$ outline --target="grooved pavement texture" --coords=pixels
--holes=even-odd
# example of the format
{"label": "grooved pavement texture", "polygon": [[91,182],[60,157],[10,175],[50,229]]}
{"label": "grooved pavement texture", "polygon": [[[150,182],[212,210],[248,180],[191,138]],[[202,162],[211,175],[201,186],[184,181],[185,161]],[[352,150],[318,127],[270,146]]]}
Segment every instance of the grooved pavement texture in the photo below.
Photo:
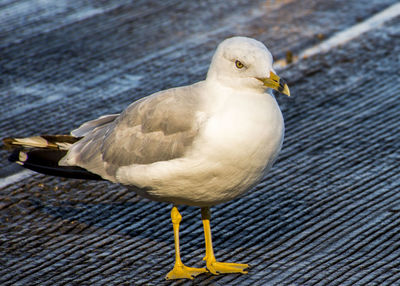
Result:
{"label": "grooved pavement texture", "polygon": [[[219,260],[249,263],[252,267],[248,275],[201,275],[193,281],[199,285],[400,285],[400,123],[400,55],[400,18],[396,18],[338,48],[288,66],[279,72],[288,82],[294,99],[278,97],[286,122],[286,136],[282,152],[274,167],[258,186],[243,198],[212,208],[212,226],[216,255]],[[101,114],[118,112],[132,101],[161,89],[191,83],[204,78],[213,51],[217,43],[228,36],[240,34],[254,37],[266,43],[276,58],[282,58],[288,50],[295,54],[327,37],[375,14],[396,1],[190,1],[105,1],[89,3],[85,1],[24,1],[2,0],[0,4],[0,137],[65,132]],[[34,174],[0,190],[0,285],[193,285],[191,281],[163,281],[174,260],[173,239],[169,205],[147,201],[119,186],[108,183],[61,179]],[[203,266],[204,244],[199,209],[182,206],[181,249],[184,262],[191,266]],[[7,153],[1,150],[0,175],[4,177],[18,171],[6,161]]]}

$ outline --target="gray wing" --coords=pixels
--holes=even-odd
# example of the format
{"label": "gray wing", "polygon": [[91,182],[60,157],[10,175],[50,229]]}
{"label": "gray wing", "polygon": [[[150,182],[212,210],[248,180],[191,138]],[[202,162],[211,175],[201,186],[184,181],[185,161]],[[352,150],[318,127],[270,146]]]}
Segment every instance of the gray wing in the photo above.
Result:
{"label": "gray wing", "polygon": [[105,115],[98,118],[84,123],[78,128],[72,131],[71,130],[71,135],[75,137],[82,137],[87,135],[91,132],[96,128],[103,126],[115,120],[119,115],[120,114],[108,114],[110,115]]}
{"label": "gray wing", "polygon": [[65,165],[77,165],[108,179],[114,181],[116,172],[119,167],[135,164],[149,164],[154,162],[170,160],[184,156],[185,152],[189,149],[199,130],[201,123],[196,115],[201,111],[200,97],[197,91],[196,85],[176,88],[154,94],[133,103],[126,110],[113,120],[93,129],[82,139],[73,145],[60,164]]}

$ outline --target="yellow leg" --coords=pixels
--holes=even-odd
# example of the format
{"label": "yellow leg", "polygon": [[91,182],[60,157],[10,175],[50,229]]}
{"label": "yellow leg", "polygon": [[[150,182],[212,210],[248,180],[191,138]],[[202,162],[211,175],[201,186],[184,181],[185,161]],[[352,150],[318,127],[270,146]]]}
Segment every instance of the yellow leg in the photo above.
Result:
{"label": "yellow leg", "polygon": [[174,206],[171,211],[171,217],[173,225],[174,234],[175,248],[175,264],[173,269],[167,274],[166,279],[177,279],[186,278],[191,279],[200,274],[208,271],[204,268],[193,268],[185,266],[182,262],[180,257],[179,240],[179,225],[181,221],[182,217],[179,212],[176,206]]}
{"label": "yellow leg", "polygon": [[210,224],[210,219],[211,215],[209,207],[205,207],[201,209],[202,218],[204,229],[205,239],[206,255],[203,260],[206,260],[207,269],[216,276],[220,273],[241,273],[246,274],[247,272],[243,270],[250,267],[248,264],[229,263],[217,262],[215,258],[212,244],[212,240]]}

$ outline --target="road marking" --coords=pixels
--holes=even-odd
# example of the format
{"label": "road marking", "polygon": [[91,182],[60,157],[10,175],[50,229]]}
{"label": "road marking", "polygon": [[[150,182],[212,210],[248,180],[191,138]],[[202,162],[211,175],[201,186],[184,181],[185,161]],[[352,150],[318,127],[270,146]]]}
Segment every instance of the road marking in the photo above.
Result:
{"label": "road marking", "polygon": [[0,180],[0,189],[15,183],[23,180],[30,176],[31,176],[36,173],[30,170],[26,169],[1,179]]}
{"label": "road marking", "polygon": [[[317,45],[306,49],[299,53],[292,63],[295,63],[300,60],[319,54],[324,53],[345,44],[367,32],[380,27],[386,22],[400,15],[400,2],[392,5],[380,12],[374,15],[360,23],[352,26],[348,28],[333,35],[333,36]],[[286,59],[282,59],[275,62],[274,68],[278,69],[286,66]]]}
{"label": "road marking", "polygon": [[397,3],[376,14],[362,22],[342,31],[335,34],[332,37],[318,45],[307,49],[300,54],[299,58],[306,58],[312,56],[316,54],[323,53],[346,43],[358,37],[364,33],[371,30],[378,28],[386,22],[399,15],[400,15],[400,3]]}

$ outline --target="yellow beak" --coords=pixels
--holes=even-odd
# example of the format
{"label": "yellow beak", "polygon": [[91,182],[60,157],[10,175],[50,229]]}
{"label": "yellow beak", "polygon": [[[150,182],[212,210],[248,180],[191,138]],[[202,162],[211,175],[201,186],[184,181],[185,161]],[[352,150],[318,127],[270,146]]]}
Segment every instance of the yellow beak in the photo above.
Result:
{"label": "yellow beak", "polygon": [[285,80],[282,79],[277,75],[271,71],[270,73],[270,77],[266,78],[256,78],[259,80],[267,87],[276,90],[281,93],[290,96],[290,91],[287,85]]}

